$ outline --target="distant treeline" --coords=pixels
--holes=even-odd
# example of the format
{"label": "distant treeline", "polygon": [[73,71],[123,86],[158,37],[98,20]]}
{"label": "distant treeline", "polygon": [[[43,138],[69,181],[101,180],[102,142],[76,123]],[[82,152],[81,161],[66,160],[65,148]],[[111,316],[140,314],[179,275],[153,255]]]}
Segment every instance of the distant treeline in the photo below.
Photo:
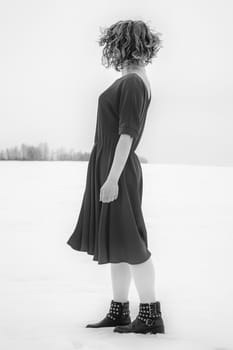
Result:
{"label": "distant treeline", "polygon": [[[4,149],[5,150],[0,150],[0,160],[10,160],[43,161],[88,161],[90,156],[90,152],[86,152],[76,151],[72,149],[66,150],[63,146],[55,150],[50,150],[48,144],[45,142],[41,143],[37,146],[30,145],[22,143],[20,147],[16,146]],[[147,159],[143,157],[139,157],[140,162],[147,163]]]}
{"label": "distant treeline", "polygon": [[72,149],[67,151],[65,148],[61,147],[55,150],[50,150],[48,145],[45,141],[44,143],[39,143],[38,147],[22,143],[20,147],[16,146],[4,149],[5,150],[0,150],[0,160],[21,160],[34,161],[32,160],[41,161],[65,160],[74,160],[85,161],[89,160],[90,153],[84,152],[77,152]]}

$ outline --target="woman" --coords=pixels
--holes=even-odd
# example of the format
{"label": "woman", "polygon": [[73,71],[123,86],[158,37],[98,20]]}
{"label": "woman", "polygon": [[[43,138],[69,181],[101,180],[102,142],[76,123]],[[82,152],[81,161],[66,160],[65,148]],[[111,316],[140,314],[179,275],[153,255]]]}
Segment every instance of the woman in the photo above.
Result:
{"label": "woman", "polygon": [[[114,81],[99,97],[94,144],[90,156],[87,170],[86,185],[78,220],[72,235],[67,242],[73,249],[87,252],[100,264],[110,263],[113,293],[109,311],[105,317],[97,323],[87,325],[86,327],[114,327],[115,332],[156,333],[164,333],[164,323],[161,315],[160,304],[155,298],[154,281],[155,283],[154,268],[151,253],[148,249],[147,234],[141,207],[143,186],[141,165],[135,151],[143,132],[148,108],[151,100],[151,91],[145,68],[161,47],[160,33],[154,33],[144,21],[119,21],[102,31],[99,41],[100,46],[105,45],[103,49],[102,63],[106,62],[106,68],[113,66],[117,72],[122,72],[122,76]],[[131,278],[132,273],[140,299],[139,312],[135,320],[131,322],[128,297]]]}

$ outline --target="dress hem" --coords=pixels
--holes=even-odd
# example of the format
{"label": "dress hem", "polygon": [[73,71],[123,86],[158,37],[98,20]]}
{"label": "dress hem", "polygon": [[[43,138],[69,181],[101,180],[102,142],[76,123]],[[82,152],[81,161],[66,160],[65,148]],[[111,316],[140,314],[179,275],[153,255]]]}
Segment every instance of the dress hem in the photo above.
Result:
{"label": "dress hem", "polygon": [[93,259],[92,260],[97,262],[100,265],[110,263],[127,263],[131,265],[134,265],[143,263],[147,261],[151,256],[152,255],[150,251],[148,251],[149,253],[146,258],[142,261],[138,262],[122,261],[114,261],[111,259],[102,261],[95,257],[94,253],[88,251],[84,249],[79,249],[73,246],[69,243],[67,242],[68,245],[73,249],[77,251],[84,252],[85,252],[89,255],[92,255],[93,257]]}

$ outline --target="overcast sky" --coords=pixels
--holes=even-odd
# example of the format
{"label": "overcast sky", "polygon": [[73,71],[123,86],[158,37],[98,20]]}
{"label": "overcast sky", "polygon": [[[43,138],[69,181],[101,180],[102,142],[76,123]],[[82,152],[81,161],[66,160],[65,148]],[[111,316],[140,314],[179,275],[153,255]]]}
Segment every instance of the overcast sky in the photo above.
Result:
{"label": "overcast sky", "polygon": [[90,1],[64,0],[60,1],[50,0],[31,1],[27,0],[9,0],[0,2],[0,33],[1,37],[0,54],[1,58],[0,65],[0,116],[1,120],[0,135],[0,149],[25,143],[36,145],[40,142],[47,142],[51,148],[61,147],[90,152],[93,144],[97,112],[97,102],[99,94],[122,75],[112,68],[106,69],[101,63],[102,48],[97,43],[100,33],[99,27],[108,26],[119,20],[132,19],[140,19],[145,21],[162,34],[163,46],[154,60],[146,67],[152,90],[152,98],[143,135],[136,153],[145,157],[151,162],[226,165],[233,165],[233,70],[232,15],[233,5],[232,1],[182,0],[141,1],[135,0],[110,2],[106,0]]}

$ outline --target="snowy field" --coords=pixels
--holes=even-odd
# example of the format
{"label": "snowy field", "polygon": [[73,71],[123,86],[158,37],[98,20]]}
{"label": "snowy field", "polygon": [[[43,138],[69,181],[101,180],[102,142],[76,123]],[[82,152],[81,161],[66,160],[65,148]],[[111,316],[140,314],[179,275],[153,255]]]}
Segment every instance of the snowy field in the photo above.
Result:
{"label": "snowy field", "polygon": [[[0,344],[2,350],[106,350],[120,349],[124,350],[150,349],[165,350],[226,350],[233,349],[233,282],[232,278],[233,254],[233,167],[214,167],[177,165],[143,164],[143,211],[148,233],[148,240],[156,271],[156,287],[157,299],[161,301],[162,310],[166,328],[166,334],[155,335],[149,334],[121,334],[113,332],[113,328],[101,328],[97,329],[85,328],[85,324],[100,320],[108,311],[112,294],[110,275],[110,264],[98,265],[88,253],[75,251],[65,243],[71,234],[77,219],[84,189],[87,166],[87,162],[25,162],[9,161],[0,163],[0,276],[1,280],[0,299]],[[130,291],[130,307],[132,319],[137,315],[139,299],[133,282]]]}

